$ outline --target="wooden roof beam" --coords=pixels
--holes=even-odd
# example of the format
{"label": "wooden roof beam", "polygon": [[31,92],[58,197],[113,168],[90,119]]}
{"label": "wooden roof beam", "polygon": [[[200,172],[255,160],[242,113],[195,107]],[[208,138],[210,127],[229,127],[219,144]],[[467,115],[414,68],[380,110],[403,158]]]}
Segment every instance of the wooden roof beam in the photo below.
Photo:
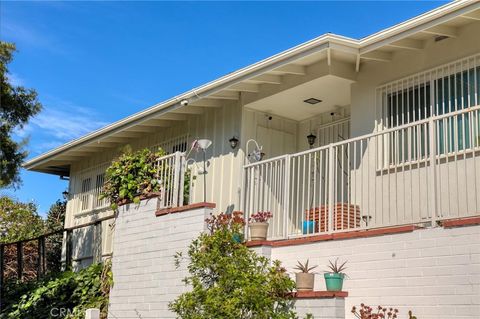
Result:
{"label": "wooden roof beam", "polygon": [[166,120],[179,121],[186,121],[188,118],[188,116],[184,114],[175,114],[170,112],[160,115],[158,119]]}
{"label": "wooden roof beam", "polygon": [[232,86],[225,89],[227,91],[235,91],[256,93],[260,90],[259,89],[258,85],[254,84],[244,83],[237,83],[239,84],[232,85]]}
{"label": "wooden roof beam", "polygon": [[388,52],[378,51],[374,51],[372,52],[365,53],[361,55],[360,54],[360,58],[367,60],[371,60],[383,62],[390,62],[392,59],[392,54]]}
{"label": "wooden roof beam", "polygon": [[466,13],[461,16],[463,18],[474,20],[480,21],[480,11],[476,11],[474,12]]}
{"label": "wooden roof beam", "polygon": [[291,64],[289,64],[280,67],[271,71],[270,73],[277,74],[285,74],[302,75],[306,75],[306,71],[304,66]]}
{"label": "wooden roof beam", "polygon": [[142,123],[143,126],[147,126],[164,127],[169,127],[174,126],[174,121],[167,120],[161,119],[150,119],[150,120],[143,122]]}
{"label": "wooden roof beam", "polygon": [[438,25],[428,29],[422,30],[422,32],[439,36],[445,36],[453,38],[456,38],[458,34],[457,29],[453,27],[442,25]]}
{"label": "wooden roof beam", "polygon": [[137,125],[135,126],[131,127],[125,131],[128,132],[141,132],[148,133],[156,131],[159,127],[157,126],[138,125]]}
{"label": "wooden roof beam", "polygon": [[238,100],[239,98],[239,92],[225,91],[223,92],[216,93],[213,95],[209,95],[208,97],[212,99],[216,99],[231,100]]}
{"label": "wooden roof beam", "polygon": [[197,106],[205,108],[216,107],[221,107],[225,105],[225,103],[224,101],[211,99],[206,98],[202,98],[202,99],[195,101],[189,104],[189,106]]}
{"label": "wooden roof beam", "polygon": [[281,76],[277,75],[274,75],[264,74],[259,76],[245,80],[250,83],[258,83],[262,84],[263,83],[272,84],[276,84],[278,85],[282,83]]}
{"label": "wooden roof beam", "polygon": [[424,41],[420,40],[412,39],[402,39],[388,44],[388,46],[396,48],[414,50],[420,50],[424,48]]}
{"label": "wooden roof beam", "polygon": [[200,115],[204,113],[204,109],[200,107],[196,106],[188,105],[188,106],[171,111],[171,113],[176,114],[187,114]]}

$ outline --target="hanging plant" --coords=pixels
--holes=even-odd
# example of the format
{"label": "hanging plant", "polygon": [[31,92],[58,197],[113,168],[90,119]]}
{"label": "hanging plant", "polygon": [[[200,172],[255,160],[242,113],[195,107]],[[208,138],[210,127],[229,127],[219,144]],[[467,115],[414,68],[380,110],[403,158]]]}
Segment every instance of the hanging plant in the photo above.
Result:
{"label": "hanging plant", "polygon": [[[106,198],[110,201],[112,209],[118,208],[118,205],[125,202],[130,202],[139,203],[141,196],[160,191],[160,186],[158,172],[167,169],[158,167],[158,159],[168,154],[163,149],[159,148],[157,152],[153,152],[147,148],[136,152],[127,151],[117,159],[113,161],[111,165],[107,168],[105,175],[105,180],[102,192],[101,191],[100,199]],[[164,189],[168,189],[169,185],[162,185]]]}

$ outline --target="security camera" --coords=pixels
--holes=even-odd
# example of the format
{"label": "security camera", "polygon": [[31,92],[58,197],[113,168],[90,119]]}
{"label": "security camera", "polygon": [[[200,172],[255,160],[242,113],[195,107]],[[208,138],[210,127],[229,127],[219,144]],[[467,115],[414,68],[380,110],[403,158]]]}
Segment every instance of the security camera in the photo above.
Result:
{"label": "security camera", "polygon": [[181,101],[180,104],[182,106],[187,106],[189,103],[190,102],[186,99],[185,99]]}

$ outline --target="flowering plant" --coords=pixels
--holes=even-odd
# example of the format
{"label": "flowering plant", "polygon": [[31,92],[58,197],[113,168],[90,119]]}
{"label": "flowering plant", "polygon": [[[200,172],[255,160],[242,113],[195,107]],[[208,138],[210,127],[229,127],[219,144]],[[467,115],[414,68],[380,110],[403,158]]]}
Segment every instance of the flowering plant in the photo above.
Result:
{"label": "flowering plant", "polygon": [[243,217],[243,212],[236,211],[231,214],[227,214],[223,213],[216,215],[211,214],[209,218],[205,219],[207,229],[209,230],[212,235],[216,230],[225,229],[231,230],[235,232],[241,232],[244,225],[245,225],[245,221]]}
{"label": "flowering plant", "polygon": [[[356,318],[361,319],[394,319],[398,318],[398,310],[393,308],[389,308],[378,306],[375,312],[374,308],[373,308],[362,303],[359,310],[354,306],[351,311],[355,316]],[[416,319],[416,317],[412,315],[412,311],[408,311],[409,319]]]}
{"label": "flowering plant", "polygon": [[264,223],[268,221],[268,219],[272,218],[273,216],[274,215],[270,212],[264,211],[265,212],[260,211],[256,213],[251,215],[251,216],[249,219],[249,223]]}

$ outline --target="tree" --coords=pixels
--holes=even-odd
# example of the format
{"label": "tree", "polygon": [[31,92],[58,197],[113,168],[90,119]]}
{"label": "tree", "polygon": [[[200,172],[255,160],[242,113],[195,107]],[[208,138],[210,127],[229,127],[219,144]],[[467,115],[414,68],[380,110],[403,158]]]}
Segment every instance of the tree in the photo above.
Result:
{"label": "tree", "polygon": [[[267,258],[258,255],[249,249],[239,240],[242,227],[244,223],[240,215],[237,213],[232,216],[222,214],[217,217],[212,217],[206,221],[211,232],[202,234],[190,244],[188,251],[189,262],[188,267],[189,275],[184,279],[185,283],[191,286],[192,290],[181,295],[168,306],[177,314],[177,318],[186,319],[208,319],[213,318],[236,319],[278,319],[297,318],[293,310],[294,304],[291,294],[295,285],[279,262],[275,261],[271,264]],[[177,254],[175,263],[179,266],[183,258],[181,254]]]}
{"label": "tree", "polygon": [[[59,272],[61,269],[61,259],[63,236],[63,232],[59,232],[50,235],[45,238],[46,252],[47,272]],[[46,226],[46,232],[49,233],[62,230],[64,226],[66,210],[66,201],[57,200],[50,208],[45,222]]]}
{"label": "tree", "polygon": [[44,222],[37,212],[37,206],[33,203],[23,203],[15,200],[7,196],[0,196],[0,229],[3,233],[0,239],[0,243],[5,243],[12,242],[34,238],[44,233],[45,227]]}
{"label": "tree", "polygon": [[0,119],[1,123],[0,130],[0,187],[18,186],[20,182],[19,172],[21,164],[28,154],[23,148],[26,142],[25,140],[17,142],[12,139],[12,133],[15,128],[22,128],[32,116],[36,115],[41,109],[41,105],[37,99],[37,94],[35,90],[13,85],[9,82],[7,65],[12,61],[16,48],[14,44],[0,41],[0,84],[1,88],[0,103]]}

